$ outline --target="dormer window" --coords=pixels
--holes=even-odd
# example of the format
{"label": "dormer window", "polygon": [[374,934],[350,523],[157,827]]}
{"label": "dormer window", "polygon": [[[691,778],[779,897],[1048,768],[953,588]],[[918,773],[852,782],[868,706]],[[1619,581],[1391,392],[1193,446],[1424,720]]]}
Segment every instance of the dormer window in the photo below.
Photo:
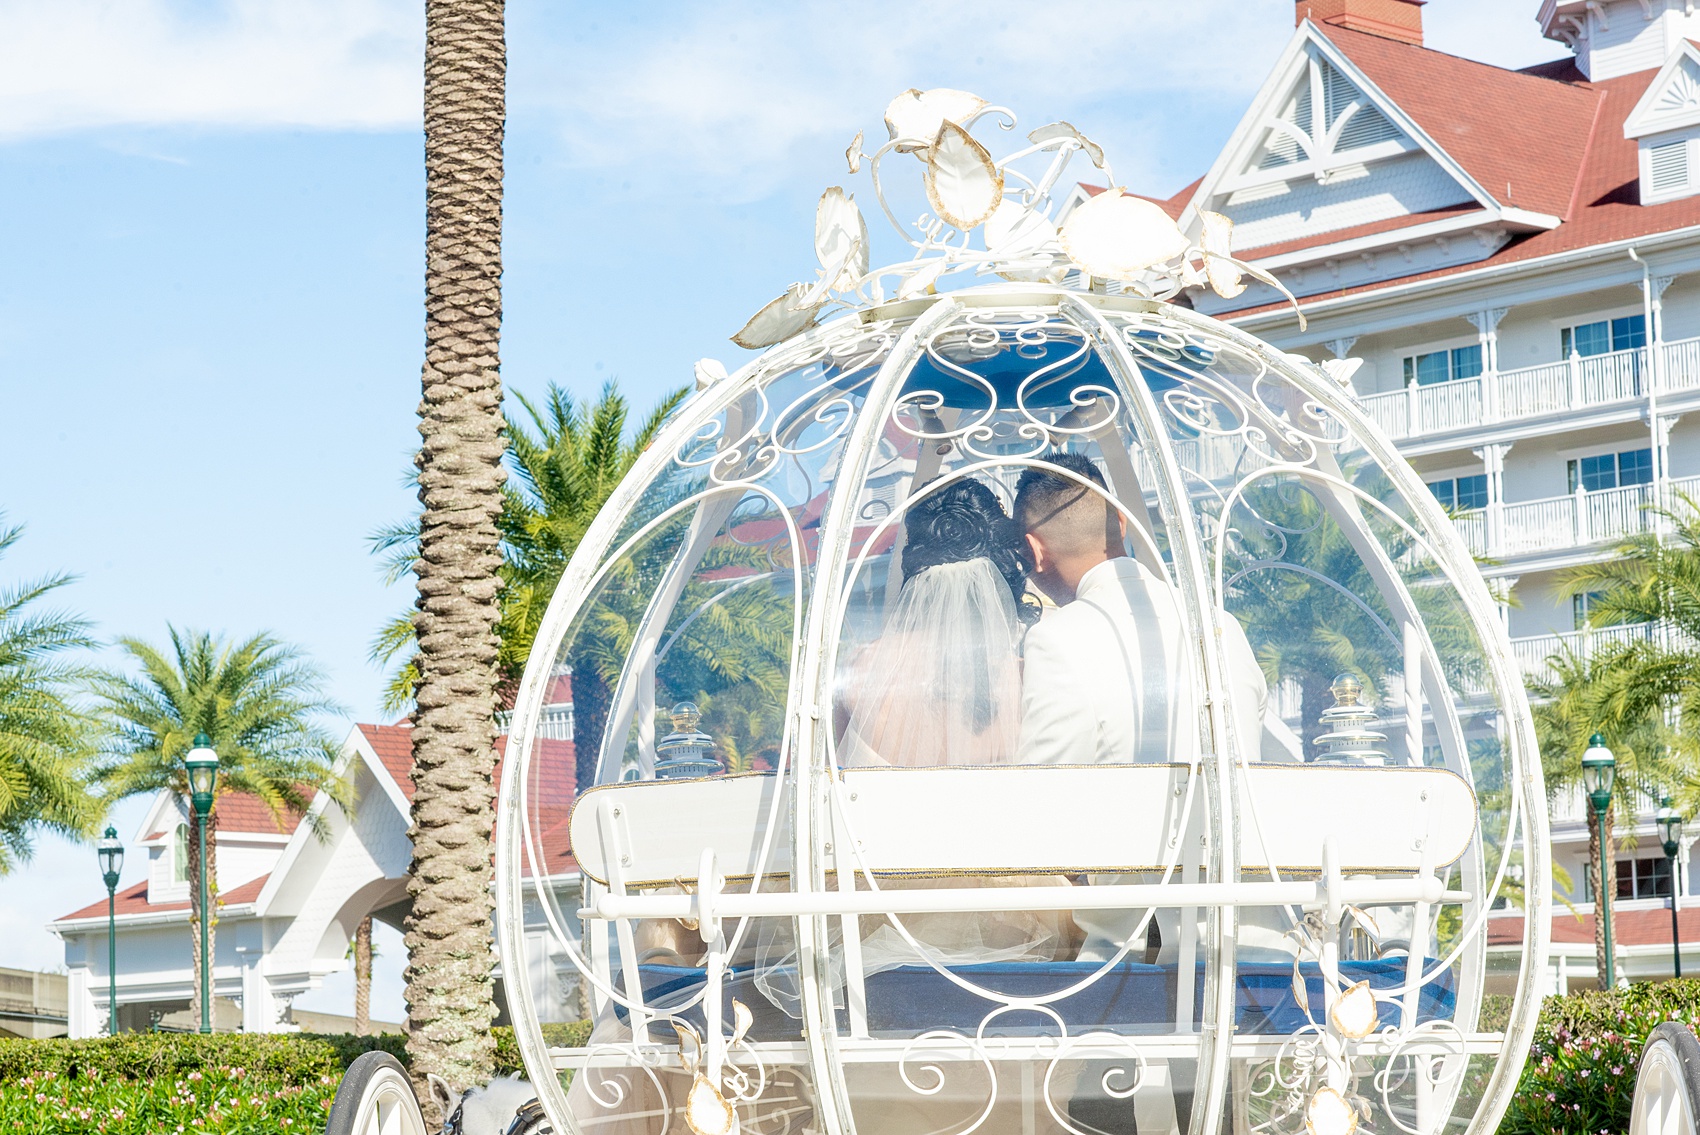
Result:
{"label": "dormer window", "polygon": [[1637,141],[1639,158],[1640,204],[1651,205],[1690,196],[1700,191],[1700,158],[1694,151],[1700,144],[1700,52],[1685,39],[1664,65],[1630,113],[1624,128],[1625,137]]}

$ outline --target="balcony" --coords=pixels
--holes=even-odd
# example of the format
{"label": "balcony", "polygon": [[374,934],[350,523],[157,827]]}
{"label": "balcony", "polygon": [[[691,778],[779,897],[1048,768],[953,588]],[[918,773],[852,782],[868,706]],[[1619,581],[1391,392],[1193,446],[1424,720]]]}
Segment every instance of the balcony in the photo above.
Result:
{"label": "balcony", "polygon": [[1596,651],[1633,642],[1657,642],[1667,647],[1692,646],[1694,641],[1669,624],[1661,623],[1642,623],[1511,638],[1513,651],[1523,673],[1530,679],[1549,680],[1554,677],[1549,658],[1568,652],[1585,657]]}
{"label": "balcony", "polygon": [[[1647,509],[1655,503],[1654,486],[1647,484],[1590,492],[1581,490],[1561,496],[1508,503],[1454,516],[1454,524],[1475,556],[1497,558],[1559,552],[1618,541],[1626,537],[1651,531],[1653,516]],[[1677,491],[1700,498],[1700,477],[1669,479],[1666,490],[1673,499]]]}
{"label": "balcony", "polygon": [[[1373,420],[1394,440],[1408,440],[1480,426],[1607,406],[1645,396],[1655,388],[1649,364],[1649,348],[1637,348],[1429,385],[1361,396],[1360,403]],[[1661,344],[1658,393],[1674,393],[1700,390],[1700,337]]]}

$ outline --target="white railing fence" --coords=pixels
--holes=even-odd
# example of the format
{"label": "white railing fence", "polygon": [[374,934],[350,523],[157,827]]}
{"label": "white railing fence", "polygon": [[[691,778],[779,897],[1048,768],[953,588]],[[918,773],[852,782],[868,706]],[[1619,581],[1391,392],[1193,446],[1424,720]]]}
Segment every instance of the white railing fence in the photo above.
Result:
{"label": "white railing fence", "polygon": [[[1547,414],[1598,407],[1646,396],[1654,387],[1649,348],[1635,348],[1587,357],[1573,356],[1565,360],[1447,382],[1361,395],[1362,407],[1391,438],[1404,439]],[[1660,389],[1674,391],[1700,388],[1700,337],[1662,344]]]}

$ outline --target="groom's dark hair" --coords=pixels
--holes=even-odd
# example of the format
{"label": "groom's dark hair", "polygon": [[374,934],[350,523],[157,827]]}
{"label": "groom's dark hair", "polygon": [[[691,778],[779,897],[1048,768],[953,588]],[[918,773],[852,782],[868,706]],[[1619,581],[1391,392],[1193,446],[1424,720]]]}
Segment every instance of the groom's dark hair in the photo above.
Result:
{"label": "groom's dark hair", "polygon": [[1039,459],[1054,470],[1038,466],[1027,468],[1018,479],[1014,505],[1015,518],[1024,531],[1038,535],[1046,545],[1065,555],[1109,549],[1112,543],[1111,534],[1116,528],[1113,510],[1105,498],[1059,470],[1076,475],[1107,491],[1106,481],[1094,462],[1082,454],[1054,451]]}

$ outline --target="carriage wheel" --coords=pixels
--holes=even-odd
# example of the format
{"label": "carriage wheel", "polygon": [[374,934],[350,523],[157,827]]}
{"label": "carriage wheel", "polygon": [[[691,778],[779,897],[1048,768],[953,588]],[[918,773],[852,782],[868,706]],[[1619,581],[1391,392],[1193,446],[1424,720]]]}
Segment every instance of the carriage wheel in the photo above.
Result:
{"label": "carriage wheel", "polygon": [[1633,1098],[1629,1135],[1700,1135],[1700,1042],[1686,1025],[1666,1021],[1653,1029],[1646,1042],[1640,1064]]}
{"label": "carriage wheel", "polygon": [[349,1067],[342,1078],[328,1118],[325,1135],[428,1135],[427,1126],[404,1068],[396,1058],[385,1052],[370,1051],[357,1058]]}

